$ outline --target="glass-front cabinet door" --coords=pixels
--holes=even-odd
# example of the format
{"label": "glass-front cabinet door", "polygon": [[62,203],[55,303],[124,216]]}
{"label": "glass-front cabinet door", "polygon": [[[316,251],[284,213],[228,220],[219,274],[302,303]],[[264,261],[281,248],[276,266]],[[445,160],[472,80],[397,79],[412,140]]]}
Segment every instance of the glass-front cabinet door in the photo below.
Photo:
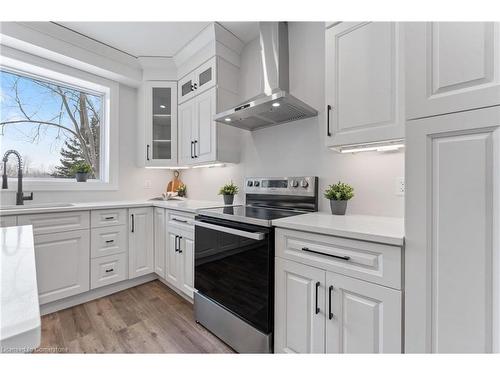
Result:
{"label": "glass-front cabinet door", "polygon": [[146,166],[171,166],[177,164],[177,86],[176,82],[164,81],[152,81],[146,83],[145,92],[146,98],[145,102],[146,110],[146,160],[145,162]]}

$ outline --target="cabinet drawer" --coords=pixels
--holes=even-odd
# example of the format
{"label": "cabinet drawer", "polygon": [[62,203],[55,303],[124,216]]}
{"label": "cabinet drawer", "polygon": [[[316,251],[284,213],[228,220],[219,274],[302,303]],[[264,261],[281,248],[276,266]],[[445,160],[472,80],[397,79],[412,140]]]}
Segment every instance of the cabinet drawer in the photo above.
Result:
{"label": "cabinet drawer", "polygon": [[17,225],[17,220],[16,216],[4,216],[0,217],[0,227],[4,227],[15,226]]}
{"label": "cabinet drawer", "polygon": [[276,256],[277,256],[349,276],[398,289],[401,289],[401,271],[402,251],[400,247],[337,237],[283,229],[276,229]]}
{"label": "cabinet drawer", "polygon": [[21,215],[18,216],[18,225],[33,225],[33,235],[64,232],[75,230],[88,229],[90,222],[89,211],[79,211],[77,212],[71,212],[51,213],[43,214]]}
{"label": "cabinet drawer", "polygon": [[167,215],[168,225],[169,226],[189,231],[190,232],[194,231],[194,215],[180,212],[176,211],[167,211]]}
{"label": "cabinet drawer", "polygon": [[126,221],[127,214],[126,209],[107,209],[105,210],[95,210],[91,211],[91,224],[92,228],[107,226],[120,225],[125,225]]}
{"label": "cabinet drawer", "polygon": [[91,260],[91,289],[93,289],[118,282],[127,279],[127,254],[123,253],[97,258]]}
{"label": "cabinet drawer", "polygon": [[115,254],[127,251],[127,237],[126,226],[122,226],[118,226],[97,228],[91,228],[91,257],[93,258]]}

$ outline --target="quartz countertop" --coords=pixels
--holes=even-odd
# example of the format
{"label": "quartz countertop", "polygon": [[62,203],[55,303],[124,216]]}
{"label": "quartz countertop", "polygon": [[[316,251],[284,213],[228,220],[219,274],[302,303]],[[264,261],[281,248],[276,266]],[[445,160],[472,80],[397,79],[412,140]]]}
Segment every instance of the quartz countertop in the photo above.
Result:
{"label": "quartz countertop", "polygon": [[310,232],[362,240],[382,243],[399,246],[403,246],[404,242],[404,219],[400,218],[362,215],[332,215],[328,213],[322,213],[318,212],[289,217],[281,219],[273,220],[272,223],[276,227]]}
{"label": "quartz countertop", "polygon": [[29,351],[39,346],[41,335],[41,325],[36,274],[34,244],[32,226],[16,226],[12,227],[0,228],[0,268],[1,272],[0,301],[0,346],[3,352],[20,352]]}
{"label": "quartz countertop", "polygon": [[158,207],[182,211],[192,213],[197,213],[199,209],[209,208],[224,207],[223,202],[206,201],[189,199],[173,199],[168,201],[158,200],[134,200],[112,201],[105,201],[89,202],[66,204],[61,202],[61,205],[53,204],[50,207],[49,204],[29,204],[19,207],[14,206],[0,207],[0,216],[16,215],[42,213],[77,211],[97,209],[129,208],[138,207]]}

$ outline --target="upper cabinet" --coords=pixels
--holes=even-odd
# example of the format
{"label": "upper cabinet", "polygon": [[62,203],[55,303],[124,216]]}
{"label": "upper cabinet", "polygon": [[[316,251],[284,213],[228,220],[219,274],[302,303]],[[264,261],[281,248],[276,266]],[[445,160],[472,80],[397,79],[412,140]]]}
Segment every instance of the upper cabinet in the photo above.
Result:
{"label": "upper cabinet", "polygon": [[139,153],[140,165],[147,166],[175,166],[177,163],[177,83],[166,81],[148,81],[143,84],[141,99],[142,99],[140,111],[142,119],[139,119],[143,125],[141,129],[144,142],[142,149],[140,148]]}
{"label": "upper cabinet", "polygon": [[500,104],[500,38],[499,23],[487,22],[420,22],[408,24],[406,36],[407,51],[406,55],[407,75],[407,93],[406,97],[407,119],[413,119],[485,107]]}
{"label": "upper cabinet", "polygon": [[326,29],[325,37],[326,47],[326,146],[337,148],[343,146],[392,140],[399,140],[404,138],[404,30],[403,24],[391,22],[348,22],[336,24]]}
{"label": "upper cabinet", "polygon": [[178,100],[179,104],[215,86],[216,80],[216,57],[214,57],[196,69],[179,80]]}

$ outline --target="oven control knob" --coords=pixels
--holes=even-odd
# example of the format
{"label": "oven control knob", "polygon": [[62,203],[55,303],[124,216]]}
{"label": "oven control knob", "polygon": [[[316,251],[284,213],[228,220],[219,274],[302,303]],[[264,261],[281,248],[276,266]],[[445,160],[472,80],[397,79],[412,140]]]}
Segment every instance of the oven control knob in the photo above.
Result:
{"label": "oven control knob", "polygon": [[309,184],[306,180],[302,180],[300,184],[302,188],[306,188],[310,185]]}
{"label": "oven control knob", "polygon": [[292,180],[291,182],[291,186],[294,188],[298,187],[299,184],[297,180]]}
{"label": "oven control knob", "polygon": [[254,185],[255,187],[259,187],[260,183],[259,181],[254,181]]}
{"label": "oven control knob", "polygon": [[253,187],[253,181],[249,181],[251,180],[247,181],[247,186],[251,187],[252,185]]}

